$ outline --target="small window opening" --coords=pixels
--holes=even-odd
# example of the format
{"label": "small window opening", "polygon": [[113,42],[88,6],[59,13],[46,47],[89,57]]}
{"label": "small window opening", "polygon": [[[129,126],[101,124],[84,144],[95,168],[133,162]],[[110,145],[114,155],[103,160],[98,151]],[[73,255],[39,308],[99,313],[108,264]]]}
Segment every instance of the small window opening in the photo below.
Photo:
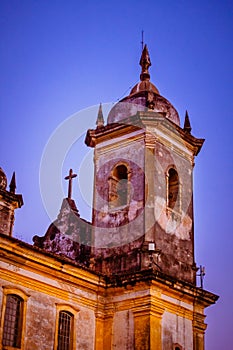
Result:
{"label": "small window opening", "polygon": [[113,207],[117,207],[127,205],[128,201],[128,170],[126,166],[124,165],[119,165],[115,167],[109,180],[109,201],[111,206]]}
{"label": "small window opening", "polygon": [[22,312],[23,300],[22,298],[18,296],[13,294],[8,294],[10,295],[7,295],[6,303],[6,307],[4,319],[3,334],[2,344],[5,346],[9,346],[15,348],[20,348],[21,344]]}
{"label": "small window opening", "polygon": [[59,315],[58,332],[58,345],[57,350],[72,350],[72,343],[73,323],[73,316],[70,312],[64,311],[60,311]]}
{"label": "small window opening", "polygon": [[177,172],[175,169],[171,168],[168,172],[168,207],[172,209],[176,208],[179,209],[179,177]]}

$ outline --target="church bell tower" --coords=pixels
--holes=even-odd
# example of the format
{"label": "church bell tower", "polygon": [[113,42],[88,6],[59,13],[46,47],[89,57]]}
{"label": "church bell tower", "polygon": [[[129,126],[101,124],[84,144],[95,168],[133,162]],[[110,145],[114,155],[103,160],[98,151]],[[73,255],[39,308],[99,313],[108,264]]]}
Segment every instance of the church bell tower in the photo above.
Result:
{"label": "church bell tower", "polygon": [[204,308],[216,302],[217,296],[198,287],[196,283],[196,267],[194,251],[193,180],[194,159],[201,149],[204,139],[197,138],[191,134],[190,120],[187,111],[183,127],[180,124],[179,114],[171,103],[161,95],[156,87],[150,80],[149,68],[151,64],[149,53],[145,44],[140,61],[141,70],[140,81],[132,89],[130,94],[114,105],[109,112],[105,126],[101,104],[97,115],[96,129],[88,130],[85,143],[94,149],[94,185],[92,231],[92,248],[90,266],[93,270],[106,276],[107,285],[105,306],[99,322],[102,324],[103,340],[99,349],[188,350],[204,350],[205,319]]}
{"label": "church bell tower", "polygon": [[[196,274],[196,266],[194,258],[193,205],[193,173],[194,159],[200,150],[204,141],[192,135],[188,114],[186,113],[184,127],[180,127],[180,119],[178,113],[171,103],[161,95],[156,87],[150,81],[149,68],[151,64],[148,50],[146,45],[142,52],[140,63],[141,67],[140,82],[135,85],[128,96],[115,105],[109,113],[106,126],[104,126],[101,106],[98,114],[96,130],[88,130],[86,142],[89,146],[94,147],[95,174],[93,215],[94,233],[94,245],[95,255],[99,255],[100,259],[96,258],[96,267],[99,271],[109,273],[118,273],[124,271],[133,270],[137,271],[151,267],[170,276],[195,284]],[[113,262],[111,256],[115,257]]]}

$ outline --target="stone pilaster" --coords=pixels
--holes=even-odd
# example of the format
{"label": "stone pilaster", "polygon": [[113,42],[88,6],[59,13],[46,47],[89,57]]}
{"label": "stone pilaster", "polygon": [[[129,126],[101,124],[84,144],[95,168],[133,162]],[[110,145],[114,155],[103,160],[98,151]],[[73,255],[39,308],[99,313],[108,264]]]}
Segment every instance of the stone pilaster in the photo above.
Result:
{"label": "stone pilaster", "polygon": [[134,312],[134,316],[135,338],[135,350],[162,350],[162,339],[161,324],[161,320],[163,312],[162,308],[153,307],[149,307],[145,309],[143,308],[137,308]]}
{"label": "stone pilaster", "polygon": [[194,312],[193,319],[193,336],[194,350],[204,350],[205,348],[205,340],[204,342],[205,331],[207,326],[204,322],[205,317],[204,315],[197,312]]}

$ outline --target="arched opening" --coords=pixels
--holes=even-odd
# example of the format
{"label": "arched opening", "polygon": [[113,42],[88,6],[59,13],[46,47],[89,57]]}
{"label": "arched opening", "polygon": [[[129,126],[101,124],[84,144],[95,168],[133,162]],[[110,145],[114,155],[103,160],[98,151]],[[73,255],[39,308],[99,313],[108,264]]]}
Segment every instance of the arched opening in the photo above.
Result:
{"label": "arched opening", "polygon": [[167,189],[167,203],[169,208],[179,210],[180,206],[179,186],[179,177],[177,172],[174,168],[170,168],[168,172]]}
{"label": "arched opening", "polygon": [[173,345],[173,349],[176,350],[182,350],[183,349],[182,346],[176,343],[176,344]]}
{"label": "arched opening", "polygon": [[127,205],[128,201],[128,169],[124,164],[120,164],[113,169],[111,176],[109,179],[109,202],[111,207],[118,207]]}

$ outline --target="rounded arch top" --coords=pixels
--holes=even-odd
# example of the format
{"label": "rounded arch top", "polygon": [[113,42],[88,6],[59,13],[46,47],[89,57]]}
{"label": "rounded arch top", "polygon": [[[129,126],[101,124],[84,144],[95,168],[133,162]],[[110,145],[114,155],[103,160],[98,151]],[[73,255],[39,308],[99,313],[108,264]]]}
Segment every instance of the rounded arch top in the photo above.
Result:
{"label": "rounded arch top", "polygon": [[131,173],[130,164],[125,161],[120,161],[113,165],[111,172],[111,175],[115,176],[113,177],[118,177],[120,179],[124,179],[128,178],[130,173]]}
{"label": "rounded arch top", "polygon": [[166,169],[165,172],[165,173],[168,177],[170,171],[173,170],[178,174],[178,170],[175,164],[169,164]]}

